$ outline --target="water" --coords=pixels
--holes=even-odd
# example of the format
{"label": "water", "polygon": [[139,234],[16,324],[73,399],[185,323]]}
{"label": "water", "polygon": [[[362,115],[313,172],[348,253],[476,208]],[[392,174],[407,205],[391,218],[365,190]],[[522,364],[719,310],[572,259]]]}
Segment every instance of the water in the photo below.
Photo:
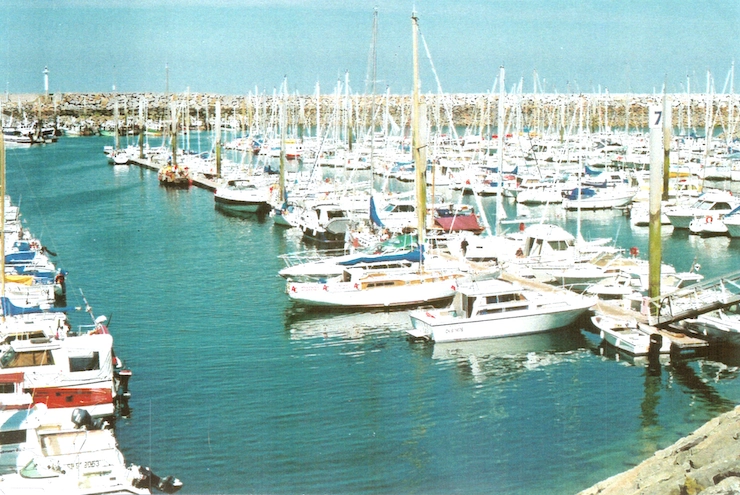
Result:
{"label": "water", "polygon": [[[84,305],[77,289],[82,288],[95,314],[109,315],[117,352],[133,371],[131,417],[117,421],[117,437],[128,462],[151,466],[157,474],[178,476],[185,484],[182,493],[436,493],[571,494],[630,467],[739,402],[738,358],[705,359],[665,365],[655,374],[643,364],[600,353],[598,338],[585,323],[558,333],[478,343],[438,345],[408,341],[403,330],[410,325],[404,312],[322,314],[294,308],[283,291],[278,254],[303,248],[298,236],[261,219],[228,217],[215,210],[212,194],[204,190],[172,191],[160,188],[154,172],[134,167],[108,167],[101,149],[111,138],[64,138],[52,146],[7,150],[8,193],[21,208],[26,224],[57,255],[57,265],[70,271],[69,304]],[[665,260],[686,271],[696,259],[708,277],[736,270],[740,242],[725,238],[703,239],[669,231],[664,234]],[[585,237],[613,237],[620,246],[647,252],[647,228],[631,229],[627,218],[609,212],[583,213],[581,226]],[[553,219],[575,232],[577,215],[557,213]],[[73,317],[87,324],[90,317],[83,313]],[[506,203],[511,215],[516,205]],[[494,199],[484,201],[492,210]]]}

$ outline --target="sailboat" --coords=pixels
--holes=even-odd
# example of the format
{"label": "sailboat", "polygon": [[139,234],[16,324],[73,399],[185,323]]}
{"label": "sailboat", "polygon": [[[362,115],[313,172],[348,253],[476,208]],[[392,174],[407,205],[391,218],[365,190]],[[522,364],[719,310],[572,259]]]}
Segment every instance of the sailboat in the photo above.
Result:
{"label": "sailboat", "polygon": [[409,267],[383,269],[373,269],[357,266],[346,266],[340,275],[319,282],[305,282],[287,281],[286,292],[292,300],[306,305],[342,308],[373,308],[406,307],[448,302],[452,299],[460,282],[467,280],[476,275],[472,269],[464,270],[457,266],[447,269],[430,269],[425,263],[425,242],[427,214],[426,203],[426,156],[421,121],[426,109],[420,104],[417,45],[418,19],[414,13],[412,17],[414,62],[413,119],[412,131],[413,153],[416,170],[417,229],[419,252],[418,262]]}

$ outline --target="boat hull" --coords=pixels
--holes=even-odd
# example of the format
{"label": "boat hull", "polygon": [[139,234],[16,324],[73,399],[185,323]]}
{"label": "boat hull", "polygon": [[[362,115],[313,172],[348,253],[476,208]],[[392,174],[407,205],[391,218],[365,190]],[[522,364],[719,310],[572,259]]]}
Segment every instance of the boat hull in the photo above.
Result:
{"label": "boat hull", "polygon": [[413,312],[410,316],[412,325],[417,332],[411,334],[418,337],[425,336],[436,342],[446,342],[511,337],[545,332],[558,329],[572,324],[589,309],[594,301],[589,301],[579,306],[571,306],[550,310],[546,310],[533,314],[528,314],[518,311],[504,312],[473,319],[461,319],[457,318],[450,321],[439,320],[430,313]]}
{"label": "boat hull", "polygon": [[393,286],[365,288],[361,284],[350,282],[329,284],[288,282],[286,290],[291,299],[305,305],[312,306],[344,308],[381,308],[418,306],[424,304],[434,304],[448,302],[453,298],[458,283],[454,277],[447,277],[428,282]]}
{"label": "boat hull", "polygon": [[253,200],[255,201],[234,199],[223,197],[215,196],[215,203],[221,208],[227,209],[244,213],[257,213],[269,211],[270,206],[266,200]]}

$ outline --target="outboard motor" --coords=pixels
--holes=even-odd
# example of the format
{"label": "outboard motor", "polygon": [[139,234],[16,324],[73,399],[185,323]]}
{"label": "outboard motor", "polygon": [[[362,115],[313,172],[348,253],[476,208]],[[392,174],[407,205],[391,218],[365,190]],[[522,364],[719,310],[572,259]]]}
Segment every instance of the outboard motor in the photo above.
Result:
{"label": "outboard motor", "polygon": [[93,419],[89,412],[86,410],[81,408],[77,408],[73,410],[71,419],[76,428],[90,430],[101,430],[110,424],[107,421],[101,418],[97,419]]}
{"label": "outboard motor", "polygon": [[141,478],[132,484],[137,488],[154,488],[164,493],[173,494],[182,488],[183,484],[179,479],[169,476],[161,478],[154,473],[147,467],[139,467],[139,471]]}

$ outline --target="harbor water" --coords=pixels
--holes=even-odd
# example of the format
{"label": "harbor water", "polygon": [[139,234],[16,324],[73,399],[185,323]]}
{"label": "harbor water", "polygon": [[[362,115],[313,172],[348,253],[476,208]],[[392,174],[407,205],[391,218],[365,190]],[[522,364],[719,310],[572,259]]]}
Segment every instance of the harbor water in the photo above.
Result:
{"label": "harbor water", "polygon": [[[296,233],[274,225],[269,218],[227,216],[214,208],[213,194],[203,189],[169,190],[159,186],[155,172],[136,166],[108,166],[102,149],[112,138],[63,138],[53,145],[7,150],[7,192],[21,209],[25,225],[56,255],[56,265],[69,271],[68,305],[83,306],[81,288],[95,315],[108,315],[117,353],[132,370],[130,416],[117,420],[116,433],[126,460],[182,479],[182,493],[357,494],[416,493],[572,494],[634,465],[740,402],[739,357],[728,355],[665,363],[658,371],[607,351],[586,320],[563,331],[527,337],[444,345],[411,341],[403,330],[411,325],[405,312],[312,312],[293,305],[285,294],[278,254],[305,249]],[[705,239],[663,228],[664,261],[685,272],[698,262],[707,278],[738,270],[740,241],[722,237]],[[636,247],[647,258],[648,228],[631,228],[628,217],[611,211],[581,213],[581,232],[585,238],[611,237],[620,248]],[[549,219],[576,233],[577,215],[555,209]],[[485,198],[486,209],[492,214],[495,200]],[[514,216],[516,205],[506,202],[507,214]],[[529,216],[542,215],[542,209],[530,209]],[[72,317],[90,322],[82,311]]]}

